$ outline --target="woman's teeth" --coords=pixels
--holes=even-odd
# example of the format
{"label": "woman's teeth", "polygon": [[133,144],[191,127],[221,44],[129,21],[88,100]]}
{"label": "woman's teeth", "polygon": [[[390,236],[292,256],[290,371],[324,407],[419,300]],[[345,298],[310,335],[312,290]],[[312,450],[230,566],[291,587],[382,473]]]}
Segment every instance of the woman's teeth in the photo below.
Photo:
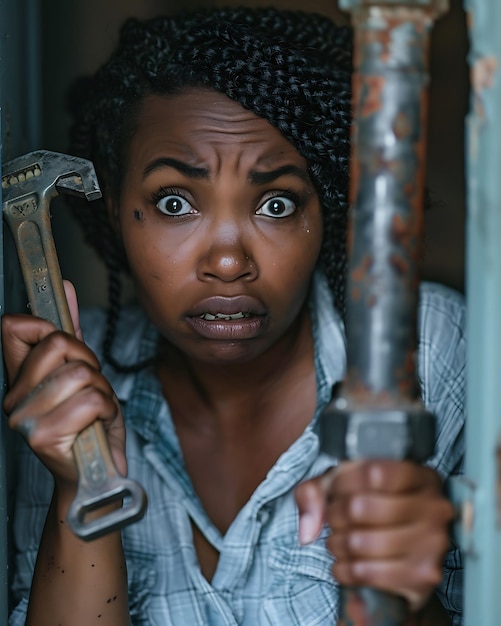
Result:
{"label": "woman's teeth", "polygon": [[223,320],[227,321],[241,319],[250,317],[251,315],[247,313],[238,312],[238,313],[228,315],[226,314],[218,313],[215,315],[209,314],[211,313],[206,313],[200,316],[200,318],[206,320],[206,321]]}

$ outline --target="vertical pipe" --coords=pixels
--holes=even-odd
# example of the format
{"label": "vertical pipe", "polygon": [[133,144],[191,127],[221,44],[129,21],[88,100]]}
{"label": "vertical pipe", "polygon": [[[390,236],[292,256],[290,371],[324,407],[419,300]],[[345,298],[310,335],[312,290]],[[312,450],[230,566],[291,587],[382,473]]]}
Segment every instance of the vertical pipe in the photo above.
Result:
{"label": "vertical pipe", "polygon": [[444,4],[441,0],[425,2],[400,0],[398,4],[386,1],[340,0],[345,8],[353,7],[353,23],[355,31],[353,97],[353,117],[351,181],[352,220],[349,247],[350,256],[347,309],[349,322],[347,329],[349,370],[346,385],[346,394],[357,396],[366,389],[372,403],[406,404],[417,397],[414,363],[419,258],[421,254],[426,142],[429,32],[433,17]]}
{"label": "vertical pipe", "polygon": [[499,453],[501,433],[501,211],[501,67],[501,3],[497,0],[468,0],[464,3],[469,15],[471,92],[470,109],[466,123],[467,195],[466,274],[468,354],[467,375],[466,475],[473,486],[473,521],[469,531],[469,549],[464,551],[465,565],[465,626],[499,623],[501,612],[501,596],[499,584],[501,553]]}
{"label": "vertical pipe", "polygon": [[[418,264],[421,253],[426,141],[429,33],[434,16],[446,8],[447,0],[340,0],[340,7],[351,11],[355,35],[353,93],[353,122],[350,196],[352,209],[348,246],[349,258],[347,294],[347,372],[339,393],[323,414],[322,448],[339,459],[389,458],[422,461],[432,453],[434,444],[434,417],[426,412],[419,397],[415,370]],[[407,606],[403,599],[371,588],[341,588],[339,626],[402,626],[407,621]]]}

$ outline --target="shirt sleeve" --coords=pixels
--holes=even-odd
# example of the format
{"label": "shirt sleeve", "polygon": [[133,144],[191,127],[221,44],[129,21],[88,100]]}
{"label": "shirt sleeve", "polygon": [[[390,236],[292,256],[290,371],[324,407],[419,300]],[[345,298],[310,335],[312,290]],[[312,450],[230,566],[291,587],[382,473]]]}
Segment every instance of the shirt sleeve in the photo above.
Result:
{"label": "shirt sleeve", "polygon": [[[426,283],[421,287],[418,322],[419,332],[418,357],[418,375],[424,404],[436,417],[436,442],[434,455],[427,463],[436,470],[445,482],[452,476],[463,474],[464,449],[466,350],[464,299],[460,294],[443,286]],[[451,537],[450,546],[444,561],[444,574],[442,582],[437,590],[437,594],[452,620],[453,626],[462,626],[463,568],[462,557],[459,548]]]}

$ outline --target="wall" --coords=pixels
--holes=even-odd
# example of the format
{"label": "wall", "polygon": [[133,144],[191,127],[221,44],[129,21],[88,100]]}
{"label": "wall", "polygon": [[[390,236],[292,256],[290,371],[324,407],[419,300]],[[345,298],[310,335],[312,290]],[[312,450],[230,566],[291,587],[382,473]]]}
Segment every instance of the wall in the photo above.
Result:
{"label": "wall", "polygon": [[[465,22],[460,0],[451,0],[451,8],[447,15],[438,21],[432,34],[432,77],[430,99],[428,182],[434,206],[426,213],[426,238],[423,277],[442,281],[461,290],[463,285],[464,207],[463,144],[463,120],[467,109],[466,38]],[[128,16],[147,17],[184,8],[213,5],[269,5],[269,0],[229,0],[225,2],[192,0],[73,0],[52,0],[43,3],[42,27],[43,31],[43,148],[65,151],[67,119],[64,109],[65,93],[68,85],[75,76],[94,71],[107,56],[116,42],[119,25]],[[60,203],[54,209],[54,230],[64,275],[76,283],[82,305],[105,302],[104,276],[100,262],[83,242],[76,226],[64,210]],[[339,11],[334,0],[308,0],[308,10],[323,13],[348,23],[348,16]],[[304,8],[304,0],[275,0],[274,5],[287,8]]]}

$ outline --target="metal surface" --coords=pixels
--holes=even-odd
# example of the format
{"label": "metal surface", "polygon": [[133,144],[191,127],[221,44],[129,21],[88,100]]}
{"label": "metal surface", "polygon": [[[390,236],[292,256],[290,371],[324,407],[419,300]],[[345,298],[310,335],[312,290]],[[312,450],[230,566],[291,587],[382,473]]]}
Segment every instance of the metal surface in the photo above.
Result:
{"label": "metal surface", "polygon": [[464,4],[469,14],[471,95],[470,110],[466,123],[467,143],[467,258],[466,279],[468,347],[467,388],[466,457],[465,476],[472,488],[462,505],[463,532],[468,542],[464,544],[465,576],[464,599],[465,607],[464,626],[491,625],[499,623],[501,612],[501,594],[499,588],[499,565],[501,561],[499,446],[501,435],[501,230],[501,39],[501,3],[497,0],[469,0]]}
{"label": "metal surface", "polygon": [[[33,149],[40,141],[40,81],[39,64],[40,56],[39,17],[39,0],[0,0],[0,114],[1,148],[0,162]],[[13,463],[15,437],[7,426],[3,413],[0,428],[0,624],[7,624],[10,603],[9,585],[11,574],[12,543],[10,542],[14,486],[16,478]],[[19,310],[21,300],[25,296],[15,251],[2,220],[0,220],[0,240],[2,244],[2,254],[0,260],[0,298],[1,314],[9,310]],[[3,390],[5,387],[5,374],[3,368],[1,374]]]}
{"label": "metal surface", "polygon": [[3,165],[2,185],[3,205],[3,213],[13,235],[19,257],[25,285],[33,313],[52,322],[57,327],[74,334],[72,322],[67,305],[50,223],[50,200],[61,192],[85,195],[89,201],[101,196],[92,164],[84,160],[54,152],[38,151],[17,158]]}
{"label": "metal surface", "polygon": [[[17,249],[32,313],[50,321],[58,328],[74,334],[73,326],[67,303],[50,225],[50,200],[59,193],[84,195],[90,201],[101,195],[92,163],[69,155],[45,151],[36,151],[15,159],[4,165],[2,178],[3,214],[12,232]],[[68,512],[68,524],[81,539],[91,540],[138,520],[143,516],[146,509],[146,496],[141,486],[131,480],[119,475],[112,460],[102,422],[97,421],[78,435],[74,445],[74,454],[79,474],[79,482],[77,495]],[[121,500],[125,501],[121,508],[103,512],[107,505]],[[101,515],[92,515],[98,509]]]}
{"label": "metal surface", "polygon": [[373,458],[381,458],[398,460],[407,459],[421,462],[427,459],[433,451],[435,439],[435,417],[417,404],[414,410],[404,409],[373,409],[368,407],[364,410],[355,408],[353,403],[349,405],[344,395],[335,398],[322,415],[322,448],[338,459],[359,460]]}
{"label": "metal surface", "polygon": [[[378,458],[423,460],[434,452],[434,417],[426,411],[420,400],[415,368],[418,285],[418,272],[422,243],[426,139],[429,34],[433,18],[446,7],[443,0],[370,2],[366,0],[341,0],[340,7],[351,11],[355,34],[354,53],[352,154],[350,176],[352,209],[348,245],[349,259],[347,293],[347,372],[338,394],[323,414],[322,449],[339,458],[357,459]],[[393,626],[405,624],[408,616],[405,599],[372,589],[351,587],[341,589],[339,624],[348,626]],[[339,436],[345,432],[340,447]]]}

